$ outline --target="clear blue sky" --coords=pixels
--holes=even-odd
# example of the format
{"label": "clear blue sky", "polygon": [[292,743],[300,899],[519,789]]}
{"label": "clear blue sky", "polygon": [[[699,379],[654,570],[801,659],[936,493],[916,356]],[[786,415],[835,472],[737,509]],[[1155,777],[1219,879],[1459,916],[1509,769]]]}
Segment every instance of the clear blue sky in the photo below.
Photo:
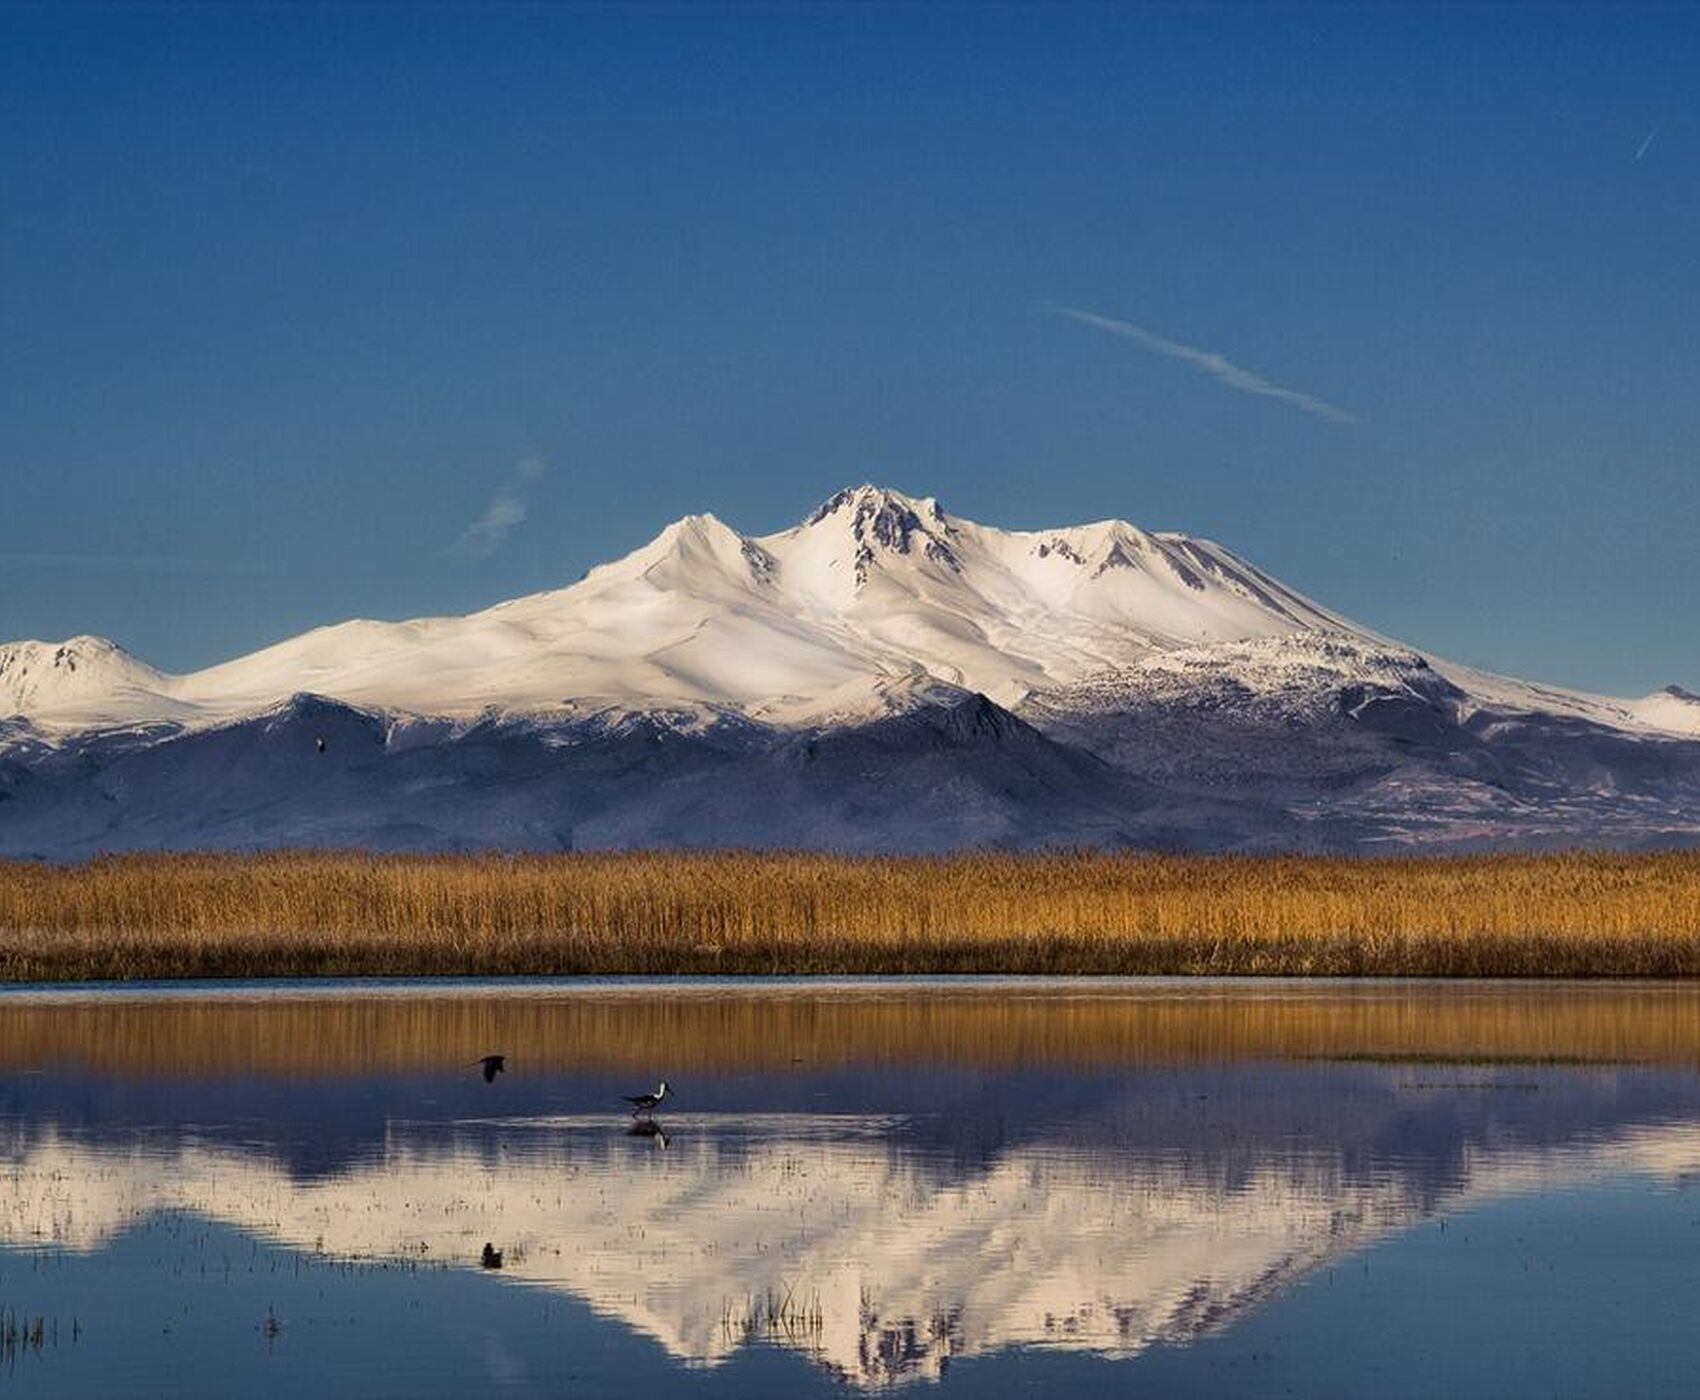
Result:
{"label": "clear blue sky", "polygon": [[[568,581],[687,511],[710,510],[749,532],[784,527],[836,487],[871,477],[995,524],[1041,525],[1114,515],[1218,538],[1311,595],[1414,644],[1521,675],[1631,694],[1700,677],[1700,6],[914,7],[71,6],[0,6],[0,638],[102,632],[172,669],[204,664],[329,620],[461,611]],[[1143,338],[1061,313],[1060,306],[1142,328]],[[1179,347],[1223,355],[1252,382]]]}

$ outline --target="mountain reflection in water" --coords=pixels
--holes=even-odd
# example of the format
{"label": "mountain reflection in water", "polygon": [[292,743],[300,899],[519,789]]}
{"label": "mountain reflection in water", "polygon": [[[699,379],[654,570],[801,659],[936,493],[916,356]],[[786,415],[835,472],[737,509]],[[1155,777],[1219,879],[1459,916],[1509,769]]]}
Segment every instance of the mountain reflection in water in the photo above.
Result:
{"label": "mountain reflection in water", "polygon": [[[1700,1171],[1694,995],[1587,999],[1570,1049],[1605,1042],[1608,1063],[1553,1063],[1554,1048],[1507,1063],[1519,1023],[1514,995],[1431,987],[1358,1003],[1295,992],[1289,1004],[1266,988],[1234,998],[1115,993],[1008,998],[954,990],[809,999],[734,989],[661,1002],[629,995],[61,1003],[0,997],[0,1040],[10,1073],[0,1094],[0,1249],[93,1256],[151,1217],[184,1213],[314,1257],[431,1262],[479,1276],[491,1245],[502,1261],[477,1284],[569,1294],[691,1367],[718,1367],[755,1343],[798,1353],[824,1372],[867,1387],[943,1374],[950,1361],[1021,1349],[1076,1350],[1115,1359],[1221,1332],[1306,1276],[1427,1219],[1515,1196],[1633,1174],[1677,1183]],[[634,1137],[618,1096],[635,1067],[672,1079],[680,1106]],[[491,1046],[510,1051],[510,1073],[492,1087],[450,1067]],[[332,1023],[360,1026],[378,1067],[337,1059]],[[1544,1046],[1555,1004],[1537,991],[1525,1004],[1524,1044]],[[1494,1062],[1460,1047],[1473,999]],[[1441,1049],[1424,1050],[1417,1031],[1426,1002]]]}

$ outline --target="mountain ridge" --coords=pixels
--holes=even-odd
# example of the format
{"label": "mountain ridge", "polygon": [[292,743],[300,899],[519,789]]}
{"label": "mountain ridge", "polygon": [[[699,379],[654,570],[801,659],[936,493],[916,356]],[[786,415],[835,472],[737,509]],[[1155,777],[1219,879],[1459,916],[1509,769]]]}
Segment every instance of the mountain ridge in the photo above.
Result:
{"label": "mountain ridge", "polygon": [[136,848],[362,845],[387,849],[573,849],[644,846],[788,846],[871,851],[1076,845],[1255,851],[1700,846],[1700,700],[1679,687],[1622,700],[1500,677],[1405,646],[1311,600],[1218,543],[1114,520],[1038,530],[1004,530],[950,515],[936,500],[865,485],[837,492],[792,528],[749,537],[710,514],[688,515],[569,586],[512,599],[464,616],[336,623],[199,671],[173,677],[100,637],[0,645],[0,852],[57,858]]}
{"label": "mountain ridge", "polygon": [[[893,685],[907,678],[983,693],[1005,705],[1172,653],[1329,631],[1373,648],[1409,650],[1303,596],[1218,543],[1177,532],[1148,532],[1119,518],[1036,530],[1006,530],[951,516],[935,500],[865,484],[838,491],[791,528],[763,536],[743,535],[711,514],[688,514],[627,555],[592,568],[575,584],[504,601],[463,616],[339,622],[188,674],[165,674],[104,638],[0,644],[0,713],[59,730],[151,722],[206,723],[254,712],[303,690],[397,711],[463,718],[493,707],[522,712],[560,712],[592,700],[639,709],[677,704],[727,704],[769,723],[804,725],[879,713]],[[1508,680],[1441,663],[1456,684],[1526,707],[1577,707],[1600,722],[1700,735],[1700,702],[1677,687],[1627,701]]]}

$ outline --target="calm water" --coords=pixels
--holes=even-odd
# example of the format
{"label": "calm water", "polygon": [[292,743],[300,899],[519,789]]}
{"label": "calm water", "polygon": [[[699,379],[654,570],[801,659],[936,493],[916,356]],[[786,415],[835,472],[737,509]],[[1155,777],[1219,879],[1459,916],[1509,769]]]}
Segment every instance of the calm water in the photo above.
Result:
{"label": "calm water", "polygon": [[[902,1387],[964,1394],[1691,1395],[1700,1385],[1700,989],[1637,987],[968,982],[882,985],[420,985],[0,993],[0,1394],[410,1395],[548,1392],[787,1396]],[[665,1076],[675,1089],[650,1131],[637,1132],[618,1102]],[[487,1087],[468,1063],[492,1049],[511,1054],[511,1072]]]}

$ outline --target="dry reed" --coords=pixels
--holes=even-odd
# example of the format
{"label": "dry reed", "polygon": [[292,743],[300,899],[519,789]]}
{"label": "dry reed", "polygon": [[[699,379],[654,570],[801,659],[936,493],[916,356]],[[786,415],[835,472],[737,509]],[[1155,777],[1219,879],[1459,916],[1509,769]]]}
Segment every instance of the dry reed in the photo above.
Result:
{"label": "dry reed", "polygon": [[1140,854],[975,855],[914,858],[749,853],[430,857],[304,852],[247,856],[159,855],[101,859],[80,865],[0,862],[0,981],[329,975],[1045,973],[1689,978],[1700,974],[1700,854],[1583,854],[1383,859],[1189,857]]}

